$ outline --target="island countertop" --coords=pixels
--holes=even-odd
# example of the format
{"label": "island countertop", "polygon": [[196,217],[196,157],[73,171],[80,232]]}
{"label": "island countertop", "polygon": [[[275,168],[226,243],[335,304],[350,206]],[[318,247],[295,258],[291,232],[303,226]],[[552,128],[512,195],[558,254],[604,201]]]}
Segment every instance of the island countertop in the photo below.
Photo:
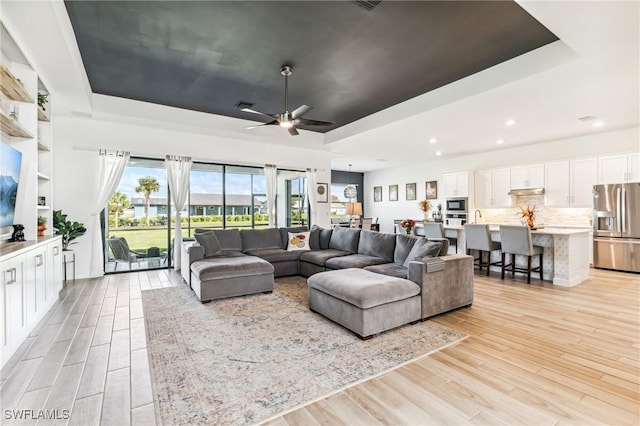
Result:
{"label": "island countertop", "polygon": [[[549,226],[542,227],[544,228],[535,229],[531,231],[532,234],[545,235],[570,235],[584,233],[589,233],[591,230],[591,228],[583,227],[585,228],[575,227]],[[452,226],[444,225],[445,230],[462,230],[465,228],[462,226]],[[499,224],[489,224],[490,231],[495,232],[499,232]]]}

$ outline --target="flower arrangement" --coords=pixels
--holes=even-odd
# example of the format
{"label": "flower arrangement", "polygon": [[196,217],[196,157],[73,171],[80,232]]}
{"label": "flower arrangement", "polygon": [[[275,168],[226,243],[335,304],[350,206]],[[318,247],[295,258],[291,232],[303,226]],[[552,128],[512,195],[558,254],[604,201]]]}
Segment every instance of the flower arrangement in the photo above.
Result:
{"label": "flower arrangement", "polygon": [[534,227],[535,214],[536,206],[531,207],[530,208],[528,204],[526,209],[519,206],[520,210],[521,211],[517,214],[520,214],[522,219],[527,223],[530,228]]}
{"label": "flower arrangement", "polygon": [[400,222],[400,226],[406,230],[406,234],[409,235],[411,234],[413,227],[415,227],[416,223],[416,221],[412,219],[404,219]]}
{"label": "flower arrangement", "polygon": [[430,210],[431,208],[431,204],[429,200],[424,199],[420,201],[419,202],[418,204],[421,211],[426,212]]}

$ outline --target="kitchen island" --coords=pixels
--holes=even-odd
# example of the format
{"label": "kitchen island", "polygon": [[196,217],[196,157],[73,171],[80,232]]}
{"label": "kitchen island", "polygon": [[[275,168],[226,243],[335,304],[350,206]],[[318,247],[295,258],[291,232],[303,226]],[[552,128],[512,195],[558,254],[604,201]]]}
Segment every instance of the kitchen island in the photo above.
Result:
{"label": "kitchen island", "polygon": [[[544,248],[543,257],[543,274],[544,280],[552,281],[554,285],[565,286],[574,286],[579,284],[587,278],[589,273],[589,252],[591,248],[589,236],[590,228],[562,227],[547,226],[536,230],[531,231],[533,244]],[[466,240],[463,227],[445,225],[445,236],[457,238],[457,253],[466,253]],[[491,238],[495,241],[500,241],[499,224],[490,224]],[[526,258],[518,255],[517,266],[526,267]],[[500,261],[499,251],[492,252],[491,262]],[[500,267],[492,266],[492,271],[500,271]],[[534,266],[536,261],[534,257]]]}

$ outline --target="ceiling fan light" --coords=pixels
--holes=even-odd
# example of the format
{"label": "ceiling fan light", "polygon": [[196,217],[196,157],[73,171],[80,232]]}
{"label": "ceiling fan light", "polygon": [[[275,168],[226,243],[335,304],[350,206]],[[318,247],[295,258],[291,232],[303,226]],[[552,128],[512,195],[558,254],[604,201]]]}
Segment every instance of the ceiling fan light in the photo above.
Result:
{"label": "ceiling fan light", "polygon": [[290,121],[280,121],[280,126],[284,128],[289,128],[293,126],[293,123]]}

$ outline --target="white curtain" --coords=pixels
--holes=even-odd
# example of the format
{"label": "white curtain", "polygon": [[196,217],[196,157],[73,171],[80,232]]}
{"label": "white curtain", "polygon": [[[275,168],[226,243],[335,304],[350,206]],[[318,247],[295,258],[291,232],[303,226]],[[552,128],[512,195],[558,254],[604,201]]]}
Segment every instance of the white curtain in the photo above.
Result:
{"label": "white curtain", "polygon": [[181,220],[181,212],[184,208],[186,203],[190,188],[190,173],[192,162],[191,157],[184,157],[168,155],[165,160],[165,164],[167,172],[167,178],[172,200],[176,211],[175,228],[175,236],[172,250],[174,270],[178,271],[181,269],[181,251],[182,243]]}
{"label": "white curtain", "polygon": [[309,224],[310,226],[316,223],[317,209],[317,202],[318,196],[316,188],[317,186],[316,169],[306,169],[306,192],[308,199],[310,207],[310,215]]}
{"label": "white curtain", "polygon": [[92,229],[92,238],[90,268],[90,276],[99,276],[104,274],[104,243],[102,239],[102,230],[100,224],[100,214],[117,188],[130,156],[130,152],[120,152],[110,153],[104,150],[100,150],[98,158],[98,176],[96,196],[94,204],[92,207],[93,223],[90,229]]}
{"label": "white curtain", "polygon": [[276,225],[275,221],[276,205],[277,179],[277,167],[274,165],[265,165],[264,170],[265,179],[266,183],[266,189],[267,205],[269,217],[269,227],[275,227]]}

